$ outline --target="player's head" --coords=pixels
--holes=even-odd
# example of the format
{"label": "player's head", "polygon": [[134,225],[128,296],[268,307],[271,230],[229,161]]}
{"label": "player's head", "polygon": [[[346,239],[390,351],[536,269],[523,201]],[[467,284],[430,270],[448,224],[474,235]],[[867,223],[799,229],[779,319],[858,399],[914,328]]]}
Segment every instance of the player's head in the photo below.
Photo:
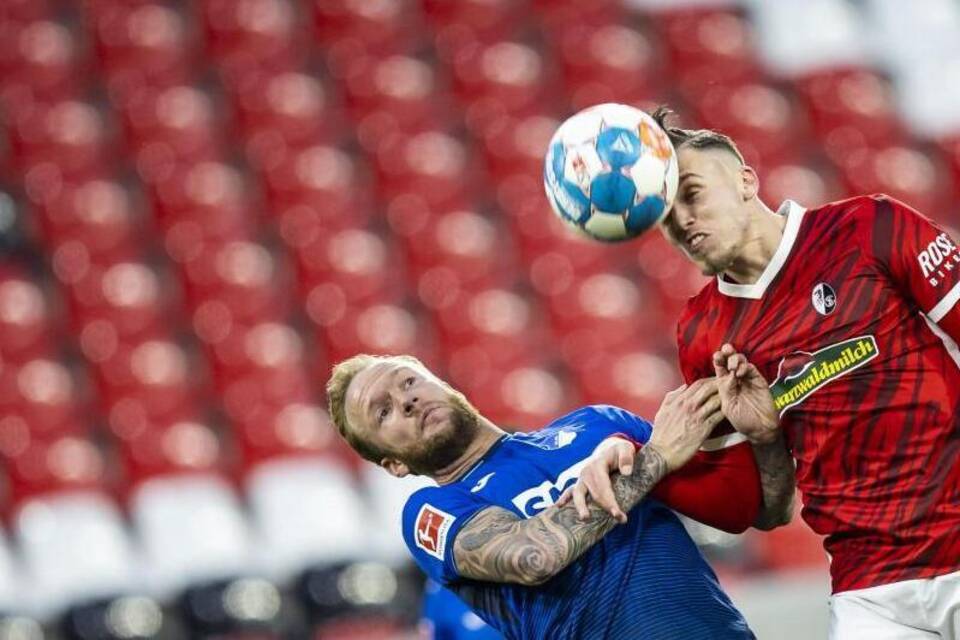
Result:
{"label": "player's head", "polygon": [[428,475],[445,468],[462,456],[478,432],[481,417],[462,394],[434,375],[418,360],[411,356],[380,356],[360,354],[341,362],[335,366],[327,386],[327,394],[331,417],[339,432],[358,454],[400,478],[409,473]]}
{"label": "player's head", "polygon": [[725,135],[711,130],[690,130],[667,126],[666,120],[672,113],[668,108],[660,107],[652,115],[669,137],[677,153],[679,173],[679,184],[673,208],[665,218],[661,228],[673,244],[677,247],[706,274],[713,275],[723,272],[735,261],[748,239],[752,201],[758,197],[759,182],[755,171],[745,163],[743,156],[732,139]]}

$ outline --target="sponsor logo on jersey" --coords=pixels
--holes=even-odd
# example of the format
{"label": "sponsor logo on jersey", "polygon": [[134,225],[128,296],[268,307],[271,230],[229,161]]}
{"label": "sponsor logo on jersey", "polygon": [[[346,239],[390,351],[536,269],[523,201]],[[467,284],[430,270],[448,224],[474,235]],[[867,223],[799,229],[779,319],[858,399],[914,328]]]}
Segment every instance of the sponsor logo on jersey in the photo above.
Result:
{"label": "sponsor logo on jersey", "polygon": [[471,489],[470,492],[476,493],[482,490],[486,486],[490,479],[494,476],[496,472],[492,472],[482,477]]}
{"label": "sponsor logo on jersey", "polygon": [[788,409],[800,403],[818,389],[868,362],[879,354],[876,339],[871,335],[854,338],[828,346],[813,353],[798,351],[782,358],[778,368],[777,378],[770,386],[776,409],[782,415]]}
{"label": "sponsor logo on jersey", "polygon": [[946,278],[947,274],[960,266],[960,254],[947,233],[941,233],[918,254],[917,260],[924,278],[933,286],[938,286]]}
{"label": "sponsor logo on jersey", "polygon": [[536,486],[522,492],[512,499],[512,503],[526,517],[532,517],[541,511],[553,505],[562,493],[578,479],[582,468],[590,461],[588,457],[567,468],[557,478],[555,482],[547,480]]}
{"label": "sponsor logo on jersey", "polygon": [[444,557],[447,537],[450,527],[456,521],[454,516],[428,504],[424,504],[421,508],[415,521],[415,545],[442,561]]}
{"label": "sponsor logo on jersey", "polygon": [[822,315],[829,315],[836,309],[837,303],[836,293],[829,284],[821,282],[814,287],[811,296],[812,303],[816,311]]}

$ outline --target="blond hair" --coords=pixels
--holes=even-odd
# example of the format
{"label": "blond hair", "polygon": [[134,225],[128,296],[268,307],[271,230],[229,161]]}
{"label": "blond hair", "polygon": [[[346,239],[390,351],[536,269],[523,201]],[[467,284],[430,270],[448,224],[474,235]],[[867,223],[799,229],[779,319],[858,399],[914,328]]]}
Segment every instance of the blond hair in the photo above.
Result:
{"label": "blond hair", "polygon": [[374,355],[365,353],[355,355],[335,365],[326,387],[329,413],[334,424],[340,434],[355,451],[366,460],[379,464],[388,452],[364,440],[350,426],[346,416],[345,402],[347,389],[357,374],[375,364],[391,360],[425,369],[424,365],[415,357],[407,355]]}

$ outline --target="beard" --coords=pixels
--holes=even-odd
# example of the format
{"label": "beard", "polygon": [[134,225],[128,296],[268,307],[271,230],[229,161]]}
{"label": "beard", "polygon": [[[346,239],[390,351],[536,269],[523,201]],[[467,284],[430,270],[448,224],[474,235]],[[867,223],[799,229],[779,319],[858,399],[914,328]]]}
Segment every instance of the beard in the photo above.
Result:
{"label": "beard", "polygon": [[431,438],[422,441],[405,453],[401,459],[415,475],[430,475],[448,467],[463,455],[474,440],[479,430],[479,413],[463,396],[456,394],[450,398],[451,410],[449,428],[437,431]]}

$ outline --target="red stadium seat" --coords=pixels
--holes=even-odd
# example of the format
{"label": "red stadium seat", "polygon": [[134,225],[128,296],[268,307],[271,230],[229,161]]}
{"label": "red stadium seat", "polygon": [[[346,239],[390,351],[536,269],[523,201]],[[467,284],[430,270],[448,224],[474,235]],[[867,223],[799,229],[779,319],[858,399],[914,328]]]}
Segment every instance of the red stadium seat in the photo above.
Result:
{"label": "red stadium seat", "polygon": [[842,164],[838,167],[843,181],[849,192],[862,194],[885,193],[899,199],[927,215],[936,215],[940,212],[947,210],[946,199],[952,191],[948,173],[937,157],[912,146],[891,145],[879,148],[854,150],[842,158]]}
{"label": "red stadium seat", "polygon": [[36,282],[25,273],[13,268],[0,270],[0,357],[5,365],[25,362],[36,357],[47,356],[52,353],[55,335],[51,310],[43,290]]}
{"label": "red stadium seat", "polygon": [[417,3],[412,0],[402,0],[387,2],[379,0],[311,0],[315,37],[328,54],[328,62],[336,71],[355,57],[366,54],[385,55],[410,51],[422,43],[423,31],[419,22]]}
{"label": "red stadium seat", "polygon": [[51,1],[47,0],[7,0],[4,4],[3,9],[3,13],[0,18],[4,23],[26,23],[49,17],[52,13]]}
{"label": "red stadium seat", "polygon": [[491,288],[475,293],[462,291],[443,306],[434,308],[433,313],[452,376],[459,380],[471,377],[473,368],[504,367],[531,360],[538,355],[549,351],[552,339],[541,311],[537,305],[508,288]]}
{"label": "red stadium seat", "polygon": [[411,280],[419,277],[434,267],[441,267],[453,271],[458,277],[461,286],[472,290],[508,279],[516,267],[508,237],[495,220],[474,211],[460,210],[439,215],[418,231],[405,236],[403,240]]}
{"label": "red stadium seat", "polygon": [[190,164],[217,160],[223,153],[223,143],[217,121],[218,116],[210,96],[204,92],[188,85],[173,85],[161,89],[143,88],[128,94],[120,104],[128,147],[132,153],[139,173],[147,180],[176,164]]}
{"label": "red stadium seat", "polygon": [[388,136],[378,147],[374,160],[379,194],[385,202],[404,194],[415,193],[424,198],[429,207],[436,211],[469,205],[477,195],[478,179],[474,160],[467,148],[461,140],[439,130],[431,130],[409,136],[400,135]]}
{"label": "red stadium seat", "polygon": [[383,139],[393,132],[413,133],[448,124],[451,119],[447,97],[439,86],[434,69],[426,62],[412,56],[395,55],[388,57],[362,56],[350,61],[342,73],[342,81],[347,106],[357,127],[357,134],[361,144],[373,152]]}
{"label": "red stadium seat", "polygon": [[99,393],[100,404],[112,434],[120,440],[131,440],[150,430],[180,419],[196,416],[202,380],[198,380],[192,367],[191,357],[183,348],[168,337],[160,335],[153,339],[127,343],[111,342],[108,325],[91,326],[81,337],[81,345],[92,366]]}
{"label": "red stadium seat", "polygon": [[617,0],[599,0],[589,3],[585,3],[574,0],[533,0],[532,5],[550,33],[555,34],[578,25],[587,25],[600,26],[617,22],[624,18],[624,9],[621,2]]}
{"label": "red stadium seat", "polygon": [[[955,134],[942,137],[936,141],[938,147],[944,160],[949,168],[955,196],[960,196],[960,131]],[[953,211],[952,223],[955,227],[960,225],[960,212]]]}
{"label": "red stadium seat", "polygon": [[51,251],[68,242],[76,242],[83,246],[92,262],[100,264],[109,264],[136,253],[143,240],[129,192],[120,184],[111,180],[95,179],[73,183],[66,183],[51,175],[46,187],[34,189],[31,194],[35,199],[36,211],[43,242]]}
{"label": "red stadium seat", "polygon": [[31,108],[19,114],[8,126],[11,149],[18,168],[25,180],[29,181],[31,169],[43,169],[43,165],[53,165],[68,179],[81,179],[101,174],[111,163],[108,153],[107,134],[102,117],[94,107],[87,103],[68,100],[50,105],[33,104]]}
{"label": "red stadium seat", "polygon": [[590,358],[597,349],[604,351],[630,343],[638,336],[648,335],[668,322],[653,303],[658,297],[640,284],[616,272],[601,273],[575,278],[569,287],[552,295],[547,301],[552,325],[562,340],[564,355],[571,364],[577,366],[586,358]]}
{"label": "red stadium seat", "polygon": [[705,83],[715,84],[740,83],[753,81],[761,75],[755,58],[750,25],[745,17],[732,10],[694,7],[669,10],[657,14],[654,23],[657,27],[668,52],[674,73],[672,77],[677,78],[687,93],[695,95],[701,91]]}
{"label": "red stadium seat", "polygon": [[277,322],[264,322],[253,326],[232,325],[229,332],[215,340],[206,341],[208,359],[215,384],[222,397],[223,408],[231,419],[240,419],[265,408],[310,400],[312,391],[305,366],[305,350],[302,338],[291,326]]}
{"label": "red stadium seat", "polygon": [[483,133],[482,148],[491,179],[496,183],[508,177],[519,174],[528,175],[540,180],[543,173],[544,156],[550,141],[560,122],[555,118],[545,113],[516,118],[507,115],[492,121]]}
{"label": "red stadium seat", "polygon": [[808,207],[816,206],[839,199],[843,196],[843,192],[833,173],[825,163],[820,165],[788,162],[781,164],[764,167],[761,182],[761,198],[771,207],[775,209],[786,199],[790,199]]}
{"label": "red stadium seat", "polygon": [[222,447],[218,437],[211,427],[198,420],[179,420],[143,432],[120,443],[120,454],[128,490],[135,490],[140,485],[154,478],[184,474],[206,474],[219,472],[223,467],[223,457]]}
{"label": "red stadium seat", "polygon": [[499,426],[509,430],[530,430],[543,427],[560,415],[576,406],[578,399],[576,395],[568,386],[565,380],[546,366],[535,361],[505,369],[491,369],[477,376],[473,383],[458,387],[483,415]]}
{"label": "red stadium seat", "polygon": [[66,434],[46,440],[32,438],[15,454],[5,458],[5,467],[9,482],[11,511],[15,512],[31,500],[42,497],[74,491],[92,490],[98,491],[104,488],[109,468],[102,453],[90,439],[77,434]]}
{"label": "red stadium seat", "polygon": [[227,82],[232,83],[242,74],[255,70],[283,70],[297,67],[303,54],[303,35],[296,5],[287,0],[200,0],[199,6],[203,24],[208,52],[224,74]]}
{"label": "red stadium seat", "polygon": [[635,104],[648,100],[658,94],[666,78],[662,59],[652,38],[641,31],[614,23],[599,27],[577,24],[563,31],[559,45],[559,59],[562,66],[565,86],[573,107],[577,110],[603,102]]}
{"label": "red stadium seat", "polygon": [[596,359],[575,370],[574,374],[578,384],[582,400],[585,404],[596,403],[616,405],[652,420],[659,408],[665,394],[680,385],[682,381],[675,365],[672,360],[641,348],[620,348],[606,353],[598,353]]}
{"label": "red stadium seat", "polygon": [[234,437],[239,446],[245,468],[249,469],[267,460],[300,456],[314,456],[330,452],[337,444],[337,435],[327,412],[318,405],[310,402],[293,402],[288,404],[265,406],[260,410],[236,417],[231,424]]}
{"label": "red stadium seat", "polygon": [[773,85],[757,82],[742,84],[717,84],[705,89],[697,99],[696,110],[700,120],[705,126],[724,132],[735,140],[749,163],[762,169],[762,163],[775,162],[804,152],[809,139],[805,134],[805,121],[790,96]]}
{"label": "red stadium seat", "polygon": [[897,115],[894,92],[889,82],[873,71],[861,68],[841,68],[811,73],[794,81],[794,85],[807,107],[816,134],[822,141],[829,141],[834,130],[847,128],[854,129],[861,133],[868,144],[877,145],[894,142],[902,138],[904,134]]}
{"label": "red stadium seat", "polygon": [[125,342],[157,334],[165,324],[166,289],[158,272],[142,262],[125,261],[108,264],[98,264],[88,263],[85,270],[70,269],[68,260],[62,257],[71,247],[69,243],[59,247],[55,256],[57,275],[64,285],[74,325],[78,331],[85,331],[90,324],[96,322],[107,322],[116,333],[116,339]]}
{"label": "red stadium seat", "polygon": [[170,6],[154,2],[145,2],[133,5],[125,3],[108,3],[90,16],[100,66],[106,77],[106,84],[114,100],[123,100],[124,96],[147,87],[166,87],[178,85],[188,81],[193,73],[193,55],[184,18]]}
{"label": "red stadium seat", "polygon": [[377,300],[399,300],[406,292],[406,286],[393,249],[379,236],[371,231],[360,229],[348,229],[328,234],[321,233],[311,242],[295,247],[294,255],[296,262],[301,297],[307,306],[307,311],[316,322],[315,311],[325,315],[326,297],[331,294],[330,287],[342,290],[345,303],[353,304]]}
{"label": "red stadium seat", "polygon": [[269,318],[283,317],[286,303],[278,267],[274,258],[267,249],[257,243],[245,241],[236,241],[218,245],[211,245],[193,259],[185,261],[182,265],[183,280],[188,306],[195,311],[202,304],[212,301],[222,304],[229,310],[234,321],[246,324]]}
{"label": "red stadium seat", "polygon": [[505,114],[522,115],[536,112],[551,102],[553,88],[548,81],[547,62],[538,50],[526,44],[512,41],[501,41],[493,43],[466,47],[455,55],[451,62],[453,78],[453,89],[463,106],[468,128],[481,130],[494,119]]}
{"label": "red stadium seat", "polygon": [[70,371],[59,361],[39,358],[18,364],[5,363],[5,368],[0,378],[0,413],[3,417],[5,428],[26,428],[31,438],[49,439],[64,433],[75,433],[86,429],[80,411],[82,403],[77,385]]}
{"label": "red stadium seat", "polygon": [[194,221],[205,237],[240,237],[252,230],[252,220],[248,215],[247,184],[242,174],[232,167],[221,162],[199,162],[201,163],[171,166],[148,183],[154,215],[162,230],[169,232],[177,222]]}
{"label": "red stadium seat", "polygon": [[441,54],[453,52],[451,47],[460,47],[475,42],[492,42],[512,37],[524,26],[526,15],[523,5],[514,2],[504,1],[469,0],[458,2],[448,2],[444,0],[424,0],[422,4],[426,15],[436,35],[435,43]]}
{"label": "red stadium seat", "polygon": [[[315,145],[300,150],[290,151],[280,148],[262,158],[258,166],[259,174],[272,216],[281,222],[281,233],[290,247],[296,247],[309,239],[309,235],[300,235],[311,228],[333,229],[362,226],[371,216],[371,197],[365,192],[366,183],[355,160],[341,149],[325,145]],[[293,225],[298,230],[292,235],[286,234],[282,227],[287,224]]]}
{"label": "red stadium seat", "polygon": [[306,147],[342,138],[344,131],[342,119],[326,88],[316,76],[299,71],[288,71],[280,73],[247,73],[231,88],[231,99],[239,131],[245,141],[248,156],[253,164],[258,166],[273,159],[275,152],[293,153]]}
{"label": "red stadium seat", "polygon": [[387,302],[370,304],[366,306],[353,306],[341,305],[321,311],[313,309],[308,299],[308,315],[318,326],[318,338],[324,347],[330,362],[338,362],[358,353],[397,354],[410,354],[419,358],[429,366],[438,361],[432,325],[428,319],[411,311],[400,305]]}
{"label": "red stadium seat", "polygon": [[8,112],[16,112],[14,108],[23,104],[16,94],[21,93],[34,100],[53,101],[65,99],[75,94],[85,86],[87,78],[79,60],[77,43],[69,30],[58,22],[43,20],[27,22],[9,22],[0,20],[0,94],[3,98],[3,105]]}

